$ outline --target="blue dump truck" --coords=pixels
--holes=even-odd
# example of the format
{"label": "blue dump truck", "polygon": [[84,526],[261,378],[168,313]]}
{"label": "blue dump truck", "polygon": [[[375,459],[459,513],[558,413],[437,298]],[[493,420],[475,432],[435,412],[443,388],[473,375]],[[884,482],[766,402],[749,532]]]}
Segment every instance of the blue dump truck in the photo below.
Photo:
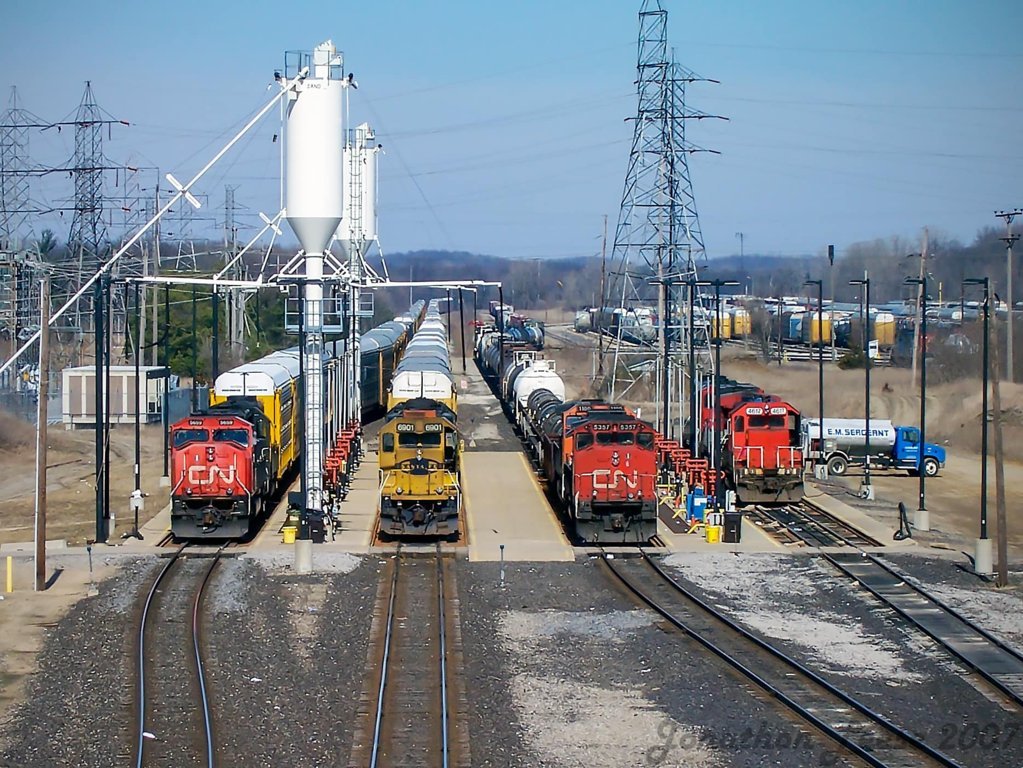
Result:
{"label": "blue dump truck", "polygon": [[[870,419],[870,468],[905,469],[910,475],[918,475],[922,470],[927,477],[935,477],[946,464],[946,452],[944,448],[932,443],[920,444],[920,429],[912,426],[895,426],[890,420]],[[801,428],[804,457],[826,464],[829,474],[841,476],[852,466],[863,466],[867,458],[866,420],[824,418],[823,446],[821,446],[820,419],[803,419]]]}

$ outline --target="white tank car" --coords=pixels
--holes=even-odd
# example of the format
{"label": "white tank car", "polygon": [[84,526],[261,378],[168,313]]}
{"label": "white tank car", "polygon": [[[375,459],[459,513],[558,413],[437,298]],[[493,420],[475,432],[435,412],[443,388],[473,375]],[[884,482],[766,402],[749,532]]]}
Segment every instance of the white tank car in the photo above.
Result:
{"label": "white tank car", "polygon": [[548,390],[563,402],[565,398],[565,386],[563,381],[556,371],[556,366],[554,360],[538,359],[517,376],[513,386],[514,409],[516,422],[522,427],[525,416],[528,399],[533,392],[542,389]]}

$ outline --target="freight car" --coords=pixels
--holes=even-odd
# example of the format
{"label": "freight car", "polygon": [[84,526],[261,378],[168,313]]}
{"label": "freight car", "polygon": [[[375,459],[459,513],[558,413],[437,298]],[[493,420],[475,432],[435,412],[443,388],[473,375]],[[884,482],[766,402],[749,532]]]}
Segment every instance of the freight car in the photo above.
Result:
{"label": "freight car", "polygon": [[[294,475],[299,462],[303,420],[299,381],[299,349],[283,349],[220,374],[213,385],[209,409],[176,422],[170,427],[171,531],[178,538],[233,539],[246,536],[274,498],[278,497]],[[426,307],[419,301],[406,314],[361,336],[360,388],[363,418],[371,417],[385,402],[383,393],[408,337],[413,333]],[[346,415],[337,413],[342,362],[331,351],[324,354],[325,420],[337,423]]]}
{"label": "freight car", "polygon": [[440,318],[438,300],[432,300],[427,308],[424,320],[408,344],[394,374],[388,398],[388,411],[379,433],[379,532],[390,537],[429,536],[458,537],[462,504],[460,473],[460,442],[457,430],[457,398],[450,366],[447,330]]}
{"label": "freight car", "polygon": [[594,543],[645,543],[657,533],[657,508],[656,487],[657,463],[654,428],[623,406],[597,400],[565,401],[565,386],[552,362],[535,354],[506,347],[502,357],[499,339],[491,335],[477,346],[477,362],[522,435],[526,445],[546,481],[549,495],[577,540]]}

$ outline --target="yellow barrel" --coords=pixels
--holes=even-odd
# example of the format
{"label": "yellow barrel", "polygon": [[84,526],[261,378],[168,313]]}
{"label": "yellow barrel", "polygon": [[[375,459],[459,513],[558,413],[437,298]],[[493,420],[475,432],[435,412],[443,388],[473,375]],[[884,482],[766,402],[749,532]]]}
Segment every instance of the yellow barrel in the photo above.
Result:
{"label": "yellow barrel", "polygon": [[722,536],[723,526],[709,525],[705,529],[707,543],[713,544],[720,543]]}
{"label": "yellow barrel", "polygon": [[282,527],[283,541],[284,544],[295,544],[297,533],[297,527],[290,525]]}

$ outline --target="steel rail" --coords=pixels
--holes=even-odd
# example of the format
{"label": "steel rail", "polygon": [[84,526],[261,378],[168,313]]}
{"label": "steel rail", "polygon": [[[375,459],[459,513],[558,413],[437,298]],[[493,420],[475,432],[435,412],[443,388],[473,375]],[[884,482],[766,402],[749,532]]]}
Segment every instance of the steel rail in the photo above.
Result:
{"label": "steel rail", "polygon": [[[855,548],[860,548],[864,546],[884,546],[881,542],[864,532],[857,529],[851,525],[840,520],[810,501],[805,500],[799,503],[788,506],[792,512],[842,542]],[[863,543],[858,543],[847,537],[819,518],[830,518],[854,533],[856,538],[862,539]],[[812,514],[806,510],[813,510]]]}
{"label": "steel rail", "polygon": [[370,768],[377,768],[378,763],[382,730],[383,714],[385,698],[384,697],[387,681],[391,643],[393,632],[398,579],[400,567],[401,543],[396,548],[388,605],[388,611],[385,623],[384,647],[382,656],[380,682],[378,688],[373,739],[371,749]]}
{"label": "steel rail", "polygon": [[[840,558],[828,553],[822,553],[823,557],[841,572],[859,584],[877,599],[939,644],[960,661],[1017,704],[1023,705],[1023,685],[1019,688],[1013,688],[997,674],[959,650],[955,645],[870,584],[843,564]],[[861,552],[861,561],[865,560],[896,579],[909,590],[917,595],[1008,656],[1023,665],[1023,654],[922,588],[912,583],[904,576],[870,553]]]}
{"label": "steel rail", "polygon": [[439,542],[436,547],[438,598],[439,654],[439,663],[441,707],[442,768],[449,768],[449,721],[447,675],[446,619],[445,602],[445,587],[443,571],[443,561]]}
{"label": "steel rail", "polygon": [[[955,644],[902,607],[893,599],[865,581],[860,575],[854,573],[842,562],[842,558],[853,553],[821,553],[822,557],[839,571],[859,584],[878,600],[889,607],[905,620],[920,630],[1016,704],[1023,705],[1023,684],[1015,688],[1001,676],[960,650]],[[975,634],[1023,666],[1023,653],[975,623],[922,587],[911,582],[902,574],[882,561],[877,555],[863,551],[863,546],[820,524],[824,529],[858,551],[860,557],[858,562],[867,561],[880,570],[897,579],[908,589],[971,632]],[[823,514],[828,514],[811,503],[804,504]],[[797,508],[793,510],[796,514],[806,515]],[[864,534],[858,534],[864,538],[871,539]]]}
{"label": "steel rail", "polygon": [[205,730],[208,768],[214,768],[214,754],[213,735],[208,694],[206,686],[204,668],[200,646],[200,608],[206,587],[213,572],[220,560],[221,554],[227,545],[220,546],[215,554],[197,590],[193,605],[192,624],[193,646],[202,705]]}
{"label": "steel rail", "polygon": [[145,729],[146,698],[145,675],[145,632],[147,627],[149,612],[157,590],[166,575],[179,558],[181,554],[190,544],[185,543],[169,558],[167,563],[159,573],[148,594],[143,609],[138,638],[138,677],[139,681],[138,692],[138,734],[136,767],[142,768],[144,759]]}
{"label": "steel rail", "polygon": [[[805,666],[773,646],[757,637],[697,597],[671,577],[646,552],[639,550],[644,562],[680,595],[749,643],[768,654],[858,712],[893,736],[947,768],[961,768],[958,763],[838,688]],[[876,768],[890,767],[874,751],[859,744],[816,715],[727,651],[686,624],[639,587],[615,566],[602,551],[601,559],[614,576],[630,591],[674,626],[752,681],[803,719],[811,724],[842,747]]]}

